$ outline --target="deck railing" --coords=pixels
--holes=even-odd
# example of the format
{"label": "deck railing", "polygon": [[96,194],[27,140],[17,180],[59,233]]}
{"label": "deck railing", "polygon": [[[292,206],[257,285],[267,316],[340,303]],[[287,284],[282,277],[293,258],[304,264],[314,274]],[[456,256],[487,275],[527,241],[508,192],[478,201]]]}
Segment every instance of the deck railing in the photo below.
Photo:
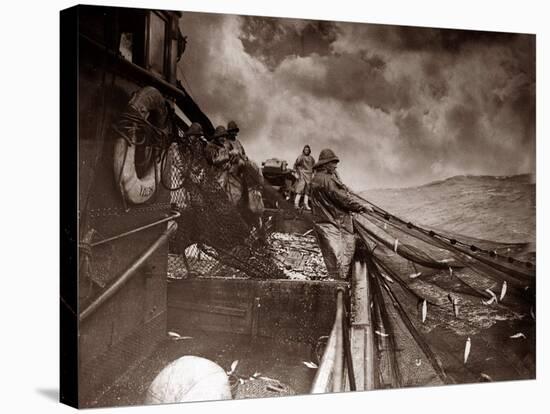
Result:
{"label": "deck railing", "polygon": [[79,314],[79,321],[82,322],[86,319],[98,309],[110,298],[117,292],[133,277],[137,274],[137,270],[163,245],[167,242],[169,238],[177,229],[177,223],[174,221],[169,221],[166,229],[141,255],[117,278],[115,282],[111,285],[87,307]]}

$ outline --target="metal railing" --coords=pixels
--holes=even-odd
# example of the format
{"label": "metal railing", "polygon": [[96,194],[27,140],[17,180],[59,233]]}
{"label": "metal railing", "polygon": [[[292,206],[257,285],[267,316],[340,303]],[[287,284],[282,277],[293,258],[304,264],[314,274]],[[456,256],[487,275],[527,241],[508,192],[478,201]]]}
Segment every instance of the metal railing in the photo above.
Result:
{"label": "metal railing", "polygon": [[174,221],[169,221],[167,228],[140,256],[119,276],[115,282],[111,285],[97,298],[79,314],[79,321],[82,322],[97,310],[97,309],[117,292],[136,274],[138,269],[143,265],[152,254],[162,246],[177,229],[177,223]]}
{"label": "metal railing", "polygon": [[141,226],[125,232],[119,234],[90,244],[91,247],[94,247],[117,240],[142,231],[153,227],[161,224],[167,222],[174,220],[180,217],[181,213],[178,211],[174,211],[168,216],[151,223]]}

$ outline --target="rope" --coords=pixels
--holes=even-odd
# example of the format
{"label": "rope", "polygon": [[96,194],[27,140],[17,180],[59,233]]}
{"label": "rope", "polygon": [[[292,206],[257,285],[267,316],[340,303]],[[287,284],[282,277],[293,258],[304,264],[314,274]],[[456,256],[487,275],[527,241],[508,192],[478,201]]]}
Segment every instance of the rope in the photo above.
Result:
{"label": "rope", "polygon": [[[185,182],[176,188],[172,188],[165,183],[163,178],[166,174],[167,158],[170,146],[174,142],[178,140],[173,132],[177,130],[174,118],[174,111],[167,107],[167,127],[163,128],[158,127],[152,123],[137,109],[130,103],[124,113],[119,116],[118,122],[112,125],[112,130],[120,137],[125,140],[128,146],[143,146],[151,149],[146,154],[146,159],[139,165],[147,165],[153,162],[156,164],[160,163],[160,177],[156,165],[154,165],[155,181],[156,186],[160,181],[163,186],[171,191],[175,191],[182,188]],[[123,197],[124,206],[126,211],[128,210],[121,185],[123,166],[121,168],[117,182]],[[127,154],[126,150],[122,164],[124,166]],[[158,196],[156,190],[154,195]]]}
{"label": "rope", "polygon": [[[127,110],[120,115],[118,123],[113,126],[114,131],[121,137],[126,140],[129,145],[142,145],[165,148],[168,135],[167,131],[154,125],[145,118],[136,108],[131,105],[128,105]],[[140,128],[144,130],[149,130],[153,138],[148,139],[148,135],[144,134],[142,140],[136,140],[128,136],[128,131],[133,137]]]}

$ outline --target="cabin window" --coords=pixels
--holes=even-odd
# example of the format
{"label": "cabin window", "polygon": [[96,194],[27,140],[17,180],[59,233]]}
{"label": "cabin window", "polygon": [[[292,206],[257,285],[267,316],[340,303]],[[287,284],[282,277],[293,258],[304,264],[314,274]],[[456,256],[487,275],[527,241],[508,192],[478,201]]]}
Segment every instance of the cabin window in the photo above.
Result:
{"label": "cabin window", "polygon": [[122,11],[119,21],[119,40],[118,50],[121,56],[125,59],[137,65],[144,66],[144,46],[145,24],[145,18],[143,14],[131,14],[126,11]]}
{"label": "cabin window", "polygon": [[127,61],[133,62],[133,43],[134,45],[133,33],[126,32],[121,34],[120,41],[119,51],[124,59],[129,60]]}
{"label": "cabin window", "polygon": [[166,61],[165,54],[166,47],[165,46],[167,23],[158,13],[150,13],[149,42],[149,62],[151,70],[164,77],[165,75],[165,65]]}

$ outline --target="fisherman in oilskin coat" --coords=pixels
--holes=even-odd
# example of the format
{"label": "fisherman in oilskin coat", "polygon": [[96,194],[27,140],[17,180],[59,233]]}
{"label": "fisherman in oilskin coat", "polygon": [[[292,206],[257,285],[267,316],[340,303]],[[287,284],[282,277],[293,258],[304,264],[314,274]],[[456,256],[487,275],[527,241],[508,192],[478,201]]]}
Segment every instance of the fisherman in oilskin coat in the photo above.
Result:
{"label": "fisherman in oilskin coat", "polygon": [[249,160],[241,143],[237,138],[237,136],[239,129],[237,125],[234,121],[230,121],[227,126],[227,135],[223,144],[229,156],[229,161],[225,188],[227,196],[233,205],[238,206],[242,199],[244,188],[243,166]]}
{"label": "fisherman in oilskin coat", "polygon": [[355,250],[355,238],[351,212],[360,213],[373,210],[352,193],[348,189],[340,180],[336,173],[336,169],[339,159],[331,149],[323,149],[320,154],[318,162],[314,166],[315,173],[311,185],[311,199],[314,227],[327,269],[329,277],[336,279],[347,279]]}
{"label": "fisherman in oilskin coat", "polygon": [[230,160],[230,155],[225,145],[225,143],[227,136],[227,132],[224,126],[218,126],[206,147],[206,155],[207,159],[216,169],[216,180],[222,189],[227,193],[229,168],[231,167]]}
{"label": "fisherman in oilskin coat", "polygon": [[227,126],[227,136],[226,145],[230,151],[234,151],[233,155],[240,158],[241,160],[246,161],[248,160],[243,146],[239,139],[237,139],[237,135],[240,130],[237,125],[235,121],[230,121]]}
{"label": "fisherman in oilskin coat", "polygon": [[309,195],[310,185],[313,174],[313,167],[315,163],[315,159],[311,155],[311,149],[309,145],[305,145],[301,155],[296,160],[294,166],[295,171],[298,173],[298,178],[294,190],[296,194],[294,202],[296,208],[299,208],[301,196],[304,195],[304,200],[303,205],[306,210],[310,210],[309,203]]}
{"label": "fisherman in oilskin coat", "polygon": [[[229,170],[228,179],[232,194],[234,195],[234,203],[241,203],[242,210],[241,212],[243,216],[248,223],[257,227],[262,227],[262,218],[264,210],[263,200],[261,191],[264,184],[263,177],[259,168],[254,162],[247,157],[243,146],[237,136],[240,130],[235,121],[229,121],[227,128],[227,138],[224,144],[229,153],[231,166]],[[235,199],[238,195],[238,200]]]}
{"label": "fisherman in oilskin coat", "polygon": [[[263,203],[260,190],[263,185],[263,178],[259,169],[246,155],[242,145],[236,136],[239,130],[235,122],[231,120],[228,131],[224,126],[217,126],[214,134],[206,149],[208,161],[217,168],[217,180],[220,186],[224,191],[228,199],[234,206],[239,208],[245,217],[256,225],[263,213]],[[249,182],[246,181],[244,170],[248,171]],[[250,176],[256,178],[251,181]],[[248,213],[252,214],[250,218]]]}

